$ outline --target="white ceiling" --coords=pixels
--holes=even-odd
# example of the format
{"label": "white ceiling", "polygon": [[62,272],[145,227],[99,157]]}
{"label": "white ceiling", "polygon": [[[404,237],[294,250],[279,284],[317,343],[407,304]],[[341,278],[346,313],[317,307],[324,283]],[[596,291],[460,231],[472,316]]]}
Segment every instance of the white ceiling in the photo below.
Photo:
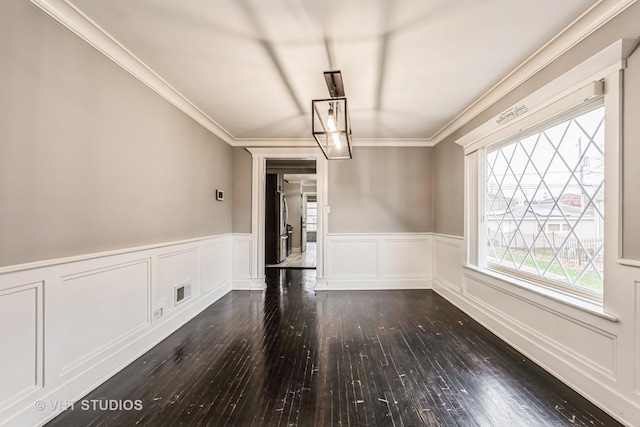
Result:
{"label": "white ceiling", "polygon": [[310,100],[328,96],[322,72],[333,69],[341,70],[350,107],[354,139],[429,139],[599,0],[200,0],[67,0],[235,139],[290,139],[310,137]]}

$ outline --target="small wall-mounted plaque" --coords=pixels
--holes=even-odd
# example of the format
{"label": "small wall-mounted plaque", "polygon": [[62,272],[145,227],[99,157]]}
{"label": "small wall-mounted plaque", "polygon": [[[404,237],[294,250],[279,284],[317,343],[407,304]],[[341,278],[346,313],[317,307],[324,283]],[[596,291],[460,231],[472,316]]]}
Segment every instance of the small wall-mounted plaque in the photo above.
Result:
{"label": "small wall-mounted plaque", "polygon": [[216,190],[216,200],[221,201],[225,200],[224,199],[224,191],[220,190]]}

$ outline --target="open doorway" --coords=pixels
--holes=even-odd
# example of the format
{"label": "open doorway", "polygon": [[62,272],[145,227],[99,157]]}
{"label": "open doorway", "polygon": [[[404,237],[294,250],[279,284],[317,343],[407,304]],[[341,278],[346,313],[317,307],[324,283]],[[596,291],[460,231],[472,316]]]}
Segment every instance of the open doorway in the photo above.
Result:
{"label": "open doorway", "polygon": [[317,265],[317,217],[318,213],[316,191],[317,185],[316,160],[290,159],[283,160],[273,159],[267,159],[266,164],[265,193],[265,268],[315,269]]}
{"label": "open doorway", "polygon": [[325,254],[326,244],[326,225],[330,208],[327,204],[328,196],[328,164],[326,158],[318,147],[307,146],[309,147],[252,147],[246,148],[252,155],[251,241],[249,246],[250,260],[250,289],[260,291],[266,289],[265,274],[265,188],[266,164],[268,160],[314,160],[316,165],[317,187],[316,191],[317,201],[317,226],[316,241],[317,251],[315,289],[323,289],[327,287]]}

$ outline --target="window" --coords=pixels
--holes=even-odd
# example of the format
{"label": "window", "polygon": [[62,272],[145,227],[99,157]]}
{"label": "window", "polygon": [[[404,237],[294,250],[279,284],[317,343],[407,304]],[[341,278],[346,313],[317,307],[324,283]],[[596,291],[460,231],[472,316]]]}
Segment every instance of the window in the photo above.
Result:
{"label": "window", "polygon": [[317,202],[313,201],[314,202],[307,201],[307,207],[306,211],[307,215],[306,221],[307,225],[307,231],[317,231]]}
{"label": "window", "polygon": [[560,224],[548,224],[548,231],[553,232],[561,231],[560,230]]}
{"label": "window", "polygon": [[623,100],[622,91],[629,41],[619,40],[455,140],[464,149],[465,251],[463,274],[512,291],[526,299],[534,292],[536,301],[546,298],[613,319],[609,312],[620,270],[617,265],[625,262],[622,251],[621,174]]}
{"label": "window", "polygon": [[559,288],[579,291],[588,295],[602,293],[604,273],[604,207],[605,109],[600,100],[542,126],[535,126],[521,137],[508,139],[501,143],[487,146],[485,155],[484,224],[486,235],[486,261],[487,267]]}

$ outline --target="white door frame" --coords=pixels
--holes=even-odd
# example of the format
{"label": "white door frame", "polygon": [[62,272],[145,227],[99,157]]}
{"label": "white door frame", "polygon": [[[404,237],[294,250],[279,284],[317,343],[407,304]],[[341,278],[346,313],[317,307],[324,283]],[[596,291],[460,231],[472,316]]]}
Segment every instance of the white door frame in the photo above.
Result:
{"label": "white door frame", "polygon": [[307,159],[316,161],[318,216],[317,245],[316,287],[326,286],[326,280],[324,268],[324,254],[327,218],[328,182],[328,173],[327,160],[318,147],[302,147],[298,148],[286,147],[263,147],[259,148],[246,148],[252,155],[252,212],[251,233],[252,237],[251,252],[251,290],[265,290],[265,277],[264,273],[265,263],[264,257],[265,251],[265,193],[266,163],[267,159]]}
{"label": "white door frame", "polygon": [[[305,223],[305,229],[304,233],[301,232],[301,253],[304,247],[306,250],[307,239],[307,235],[306,237],[308,227],[308,223],[306,219],[307,213],[307,206],[308,196],[313,195],[317,197],[317,192],[302,192],[302,204],[301,208],[303,220]],[[317,237],[317,231],[316,234]]]}

